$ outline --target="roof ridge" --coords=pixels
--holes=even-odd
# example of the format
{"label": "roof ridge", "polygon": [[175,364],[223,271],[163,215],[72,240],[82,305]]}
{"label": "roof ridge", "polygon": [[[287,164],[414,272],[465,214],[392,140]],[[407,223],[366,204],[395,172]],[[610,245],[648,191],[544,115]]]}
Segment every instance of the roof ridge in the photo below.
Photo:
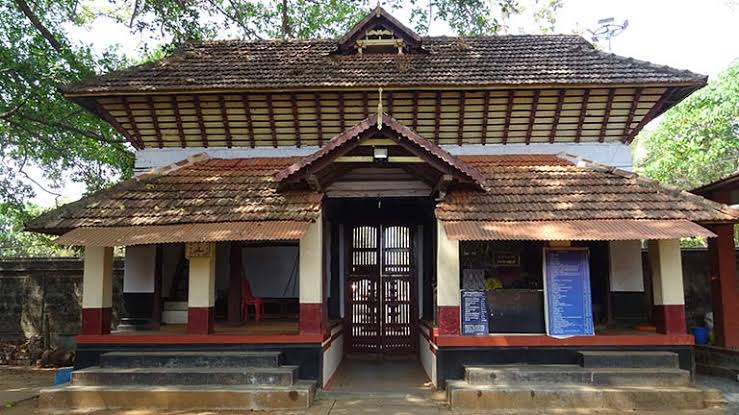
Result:
{"label": "roof ridge", "polygon": [[575,155],[564,152],[560,152],[558,156],[573,163],[577,167],[613,174],[628,179],[633,179],[641,183],[652,187],[656,187],[656,191],[662,191],[676,197],[683,197],[700,204],[707,208],[713,209],[733,217],[739,219],[739,210],[733,208],[725,204],[714,201],[678,188],[672,185],[663,183],[636,173],[591,160]]}
{"label": "roof ridge", "polygon": [[145,180],[159,176],[165,175],[181,169],[187,167],[203,162],[210,159],[210,156],[205,152],[201,152],[187,157],[179,161],[163,166],[153,168],[134,177],[134,179]]}

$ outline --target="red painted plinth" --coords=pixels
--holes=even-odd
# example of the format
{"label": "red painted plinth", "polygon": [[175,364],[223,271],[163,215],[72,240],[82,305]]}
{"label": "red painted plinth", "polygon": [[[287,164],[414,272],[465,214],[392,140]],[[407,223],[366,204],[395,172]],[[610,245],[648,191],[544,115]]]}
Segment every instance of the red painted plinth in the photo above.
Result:
{"label": "red painted plinth", "polygon": [[654,305],[654,321],[658,333],[663,334],[683,334],[687,333],[687,329],[685,315],[685,305]]}
{"label": "red painted plinth", "polygon": [[213,333],[214,325],[214,307],[190,307],[188,310],[187,334],[198,335],[209,334]]}
{"label": "red painted plinth", "polygon": [[717,234],[717,238],[708,238],[708,245],[711,262],[711,288],[712,308],[714,312],[714,329],[717,345],[722,347],[733,348],[739,347],[739,289],[736,272],[736,253],[734,243],[734,230],[732,224],[711,226],[711,230]]}
{"label": "red painted plinth", "polygon": [[460,306],[437,306],[437,324],[439,331],[439,335],[460,335]]}
{"label": "red painted plinth", "polygon": [[110,307],[106,307],[102,308],[82,308],[81,335],[95,335],[110,334],[111,318],[112,312]]}
{"label": "red painted plinth", "polygon": [[299,312],[299,332],[301,335],[310,334],[322,334],[322,329],[324,325],[323,310],[323,305],[319,303],[300,303]]}

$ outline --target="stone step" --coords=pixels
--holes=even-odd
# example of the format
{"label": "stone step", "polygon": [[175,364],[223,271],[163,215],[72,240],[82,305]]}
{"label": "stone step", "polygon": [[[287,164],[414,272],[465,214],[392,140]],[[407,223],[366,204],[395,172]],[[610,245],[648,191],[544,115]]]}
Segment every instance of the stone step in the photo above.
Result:
{"label": "stone step", "polygon": [[739,351],[729,350],[721,348],[709,346],[695,346],[695,359],[696,363],[733,368],[739,368]]}
{"label": "stone step", "polygon": [[679,362],[678,355],[672,352],[650,351],[580,351],[578,354],[578,362],[580,366],[587,368],[605,368],[609,367],[628,368],[679,368]]}
{"label": "stone step", "polygon": [[72,377],[72,384],[77,385],[99,386],[110,385],[271,385],[288,386],[292,385],[297,377],[298,366],[282,366],[278,368],[139,368],[109,368],[95,367],[74,371]]}
{"label": "stone step", "polygon": [[707,375],[725,378],[735,381],[739,382],[739,368],[705,364],[701,363],[696,363],[696,373]]}
{"label": "stone step", "polygon": [[558,410],[562,409],[640,411],[657,410],[661,411],[684,410],[719,409],[726,405],[720,392],[716,390],[706,390],[681,386],[654,387],[654,386],[603,387],[561,384],[532,384],[512,386],[480,385],[471,385],[464,381],[447,381],[447,397],[452,410]]}
{"label": "stone step", "polygon": [[499,365],[497,366],[470,366],[465,368],[465,380],[472,385],[493,385],[529,383],[550,384],[565,383],[583,385],[642,385],[665,386],[688,386],[691,382],[690,372],[685,370],[668,368],[645,369],[641,368],[585,368],[573,365]]}
{"label": "stone step", "polygon": [[158,387],[144,386],[85,386],[73,385],[40,390],[39,407],[42,411],[66,412],[72,410],[82,410],[86,411],[101,410],[145,409],[180,410],[192,411],[196,410],[211,411],[224,410],[243,411],[304,410],[312,404],[315,394],[315,381],[300,381],[291,386],[162,386]]}
{"label": "stone step", "polygon": [[239,368],[252,367],[256,368],[279,367],[281,363],[281,353],[270,351],[219,351],[215,352],[195,351],[164,351],[160,352],[111,352],[100,355],[100,366],[107,368],[154,368],[159,367],[174,368],[178,367],[185,368]]}

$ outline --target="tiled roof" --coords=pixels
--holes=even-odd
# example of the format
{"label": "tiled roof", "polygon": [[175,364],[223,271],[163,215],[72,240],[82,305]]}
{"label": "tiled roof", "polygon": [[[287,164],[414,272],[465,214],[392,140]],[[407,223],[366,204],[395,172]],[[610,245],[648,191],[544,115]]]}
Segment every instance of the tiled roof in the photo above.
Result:
{"label": "tiled roof", "polygon": [[316,193],[296,191],[278,193],[274,174],[294,162],[296,158],[250,158],[246,159],[205,159],[171,170],[162,171],[135,178],[45,214],[27,224],[27,229],[57,234],[79,227],[113,227],[202,223],[263,221],[311,221],[316,219],[319,213],[322,195]]}
{"label": "tiled roof", "polygon": [[390,86],[480,86],[562,84],[676,84],[703,85],[706,77],[694,73],[598,51],[582,37],[574,35],[506,35],[499,36],[459,38],[453,37],[430,37],[421,39],[424,52],[404,55],[390,54],[338,55],[336,40],[246,41],[213,41],[187,45],[171,56],[159,61],[111,73],[64,87],[65,92],[71,94],[102,94],[116,92],[223,90],[266,88],[365,87]]}
{"label": "tiled roof", "polygon": [[[697,222],[736,221],[739,217],[737,211],[695,195],[670,189],[631,173],[591,163],[576,163],[553,155],[508,155],[504,156],[459,156],[461,160],[484,177],[484,191],[450,191],[436,209],[437,218],[446,222],[471,221],[550,221],[623,219],[628,220],[685,220]],[[45,214],[29,223],[26,229],[47,233],[60,234],[79,227],[115,227],[234,222],[275,221],[312,221],[318,217],[322,197],[319,193],[292,190],[278,191],[275,175],[299,159],[291,158],[206,159],[191,160],[123,183]]]}
{"label": "tiled roof", "polygon": [[590,162],[569,160],[553,155],[506,155],[502,156],[459,156],[462,160],[486,177],[485,186],[487,192],[452,192],[437,206],[436,215],[441,221],[548,221],[610,219],[658,219],[687,220],[697,222],[726,221],[737,221],[739,213],[725,206],[688,193],[675,190],[629,172]]}

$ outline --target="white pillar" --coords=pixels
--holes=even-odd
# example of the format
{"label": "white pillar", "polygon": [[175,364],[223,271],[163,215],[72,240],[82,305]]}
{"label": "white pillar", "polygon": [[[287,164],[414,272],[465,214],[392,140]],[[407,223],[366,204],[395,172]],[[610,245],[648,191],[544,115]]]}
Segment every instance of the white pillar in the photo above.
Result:
{"label": "white pillar", "polygon": [[325,309],[323,289],[323,226],[322,215],[319,215],[315,222],[311,224],[308,230],[299,241],[299,292],[300,312],[299,331],[304,334],[314,334],[321,333],[322,325],[325,314]]}
{"label": "white pillar", "polygon": [[83,282],[82,317],[82,334],[107,334],[110,333],[112,297],[113,247],[86,246],[84,253]]}
{"label": "white pillar", "polygon": [[437,323],[440,334],[453,335],[459,334],[460,330],[460,318],[459,314],[460,300],[460,271],[459,248],[459,241],[455,240],[450,240],[447,236],[442,222],[437,220],[437,253],[436,257],[437,283]]}
{"label": "white pillar", "polygon": [[188,324],[187,329],[189,334],[208,334],[213,332],[214,318],[216,263],[215,256],[215,243],[210,242],[202,243],[188,243],[186,247],[186,255],[189,261],[188,300]]}
{"label": "white pillar", "polygon": [[653,298],[655,307],[653,315],[658,332],[664,334],[686,334],[686,326],[684,304],[684,295],[682,271],[680,241],[676,239],[670,240],[648,240],[648,255],[652,276],[652,282]]}

